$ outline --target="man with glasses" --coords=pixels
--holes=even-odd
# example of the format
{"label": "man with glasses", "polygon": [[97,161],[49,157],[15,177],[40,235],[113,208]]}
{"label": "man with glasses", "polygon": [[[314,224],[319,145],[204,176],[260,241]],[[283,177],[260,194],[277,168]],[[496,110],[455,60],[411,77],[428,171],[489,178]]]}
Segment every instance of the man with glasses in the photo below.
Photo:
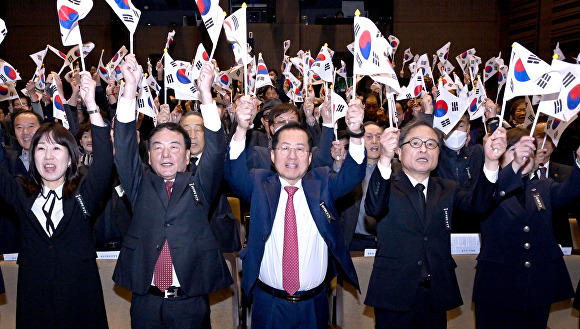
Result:
{"label": "man with glasses", "polygon": [[338,274],[358,288],[356,272],[343,238],[334,203],[336,199],[351,191],[363,179],[365,172],[364,148],[361,138],[364,132],[362,122],[364,113],[358,100],[353,101],[347,110],[346,121],[353,136],[350,142],[349,154],[338,174],[334,173],[328,168],[317,168],[308,170],[312,157],[308,131],[298,122],[287,123],[274,134],[270,156],[276,172],[260,169],[248,170],[244,148],[246,132],[253,119],[251,98],[244,96],[248,101],[240,103],[237,109],[238,125],[231,141],[229,153],[226,158],[225,177],[235,193],[251,203],[251,218],[247,245],[239,254],[243,262],[244,273],[242,281],[242,287],[249,299],[253,297],[252,318],[252,328],[329,328],[329,310],[326,292],[327,284]]}
{"label": "man with glasses", "polygon": [[[375,307],[376,328],[426,328],[433,329],[446,328],[446,311],[462,305],[462,301],[454,269],[456,265],[450,253],[450,230],[453,212],[459,209],[473,213],[483,213],[493,207],[500,158],[507,146],[505,130],[501,127],[492,135],[488,137],[485,146],[485,161],[483,172],[473,190],[468,192],[450,180],[429,176],[437,166],[441,143],[440,137],[432,127],[423,121],[412,121],[400,132],[395,128],[387,128],[381,137],[381,153],[379,161],[369,183],[365,202],[366,212],[377,220],[377,238],[378,247],[365,304]],[[391,162],[396,152],[399,156],[402,172],[392,175]],[[505,195],[505,191],[500,191],[499,195]],[[513,179],[518,180],[514,173]]]}

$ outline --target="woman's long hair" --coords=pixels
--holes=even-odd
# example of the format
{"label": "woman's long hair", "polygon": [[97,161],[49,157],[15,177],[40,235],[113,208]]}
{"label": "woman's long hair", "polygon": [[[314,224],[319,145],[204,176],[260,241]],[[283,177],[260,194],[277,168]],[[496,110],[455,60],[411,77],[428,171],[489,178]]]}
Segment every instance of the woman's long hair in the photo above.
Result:
{"label": "woman's long hair", "polygon": [[75,139],[69,131],[61,125],[53,123],[45,123],[37,130],[32,139],[30,150],[30,167],[31,178],[24,185],[26,191],[32,195],[37,195],[42,190],[42,177],[37,169],[34,156],[36,147],[42,137],[46,135],[48,140],[53,143],[58,144],[67,148],[70,158],[71,164],[67,169],[64,176],[65,180],[64,182],[63,195],[66,198],[71,198],[76,189],[80,179],[78,167],[79,150]]}

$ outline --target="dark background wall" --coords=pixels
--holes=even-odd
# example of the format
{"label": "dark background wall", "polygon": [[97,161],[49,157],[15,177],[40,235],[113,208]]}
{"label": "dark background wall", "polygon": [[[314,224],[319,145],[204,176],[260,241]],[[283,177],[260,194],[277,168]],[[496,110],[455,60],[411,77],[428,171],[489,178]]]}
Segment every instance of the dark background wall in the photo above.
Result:
{"label": "dark background wall", "polygon": [[[447,41],[451,41],[450,57],[454,57],[461,52],[473,47],[484,62],[501,51],[507,63],[512,41],[518,41],[545,60],[549,60],[553,48],[557,41],[567,57],[577,56],[580,46],[580,1],[572,0],[501,1],[497,0],[453,0],[441,1],[419,0],[396,0],[392,1],[365,1],[365,7],[384,35],[395,34],[401,41],[394,63],[400,65],[404,49],[411,47],[413,54],[433,53]],[[332,17],[341,4],[339,0],[289,0],[285,1],[255,0],[249,4],[264,3],[270,9],[265,20],[276,23],[248,23],[248,31],[253,32],[256,53],[262,52],[267,65],[279,69],[283,53],[282,42],[287,39],[293,40],[288,54],[294,55],[299,49],[310,49],[315,54],[325,42],[336,51],[335,64],[342,58],[351,68],[352,58],[345,46],[354,40],[352,24],[312,25],[312,13],[316,13],[317,18]],[[134,4],[144,12],[135,36],[135,51],[141,64],[145,64],[148,56],[155,60],[162,53],[168,31],[176,30],[175,46],[169,52],[175,59],[190,60],[194,57],[197,46],[201,41],[209,51],[212,45],[204,27],[182,25],[195,25],[196,8],[192,0],[133,0]],[[24,80],[32,78],[34,67],[28,55],[42,49],[48,43],[66,52],[60,40],[55,1],[51,0],[0,1],[0,15],[6,22],[9,32],[0,49],[0,57],[16,67]],[[129,46],[129,33],[103,0],[94,0],[93,10],[80,24],[84,42],[93,41],[97,47],[86,59],[87,65],[98,63],[103,48],[105,63],[122,44]],[[225,40],[222,33],[215,56],[222,70],[234,64],[231,47]],[[45,62],[48,69],[58,71],[62,61],[54,55],[48,55]],[[229,15],[232,9],[229,0],[220,0],[220,5]],[[231,5],[240,5],[236,0]],[[326,8],[326,14],[319,13]],[[458,64],[452,60],[458,71]]]}

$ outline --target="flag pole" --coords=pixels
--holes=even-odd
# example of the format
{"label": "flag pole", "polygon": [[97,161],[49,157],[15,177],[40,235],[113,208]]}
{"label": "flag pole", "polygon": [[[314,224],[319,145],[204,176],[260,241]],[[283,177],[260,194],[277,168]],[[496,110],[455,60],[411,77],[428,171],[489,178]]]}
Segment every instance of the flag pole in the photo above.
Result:
{"label": "flag pole", "polygon": [[302,59],[303,73],[303,82],[304,98],[304,102],[308,97],[308,70],[307,68],[308,60],[304,54],[303,55]]}
{"label": "flag pole", "polygon": [[326,97],[330,96],[331,104],[332,118],[333,128],[335,139],[335,141],[338,140],[337,137],[337,131],[336,126],[337,128],[336,122],[334,118],[334,104],[332,94],[334,92],[333,87],[334,89],[334,85],[331,84],[330,89],[330,94],[327,93]]}
{"label": "flag pole", "polygon": [[133,54],[134,54],[134,33],[132,32],[130,32],[130,53]]}
{"label": "flag pole", "polygon": [[[247,64],[244,64],[244,93],[247,97],[249,92],[248,89],[248,75]],[[246,61],[247,59],[247,53],[246,56]]]}
{"label": "flag pole", "polygon": [[484,115],[482,116],[481,116],[483,127],[484,127],[485,135],[489,134],[488,133],[485,119],[485,115]]}
{"label": "flag pole", "polygon": [[85,63],[84,59],[83,48],[82,40],[79,44],[79,49],[80,55],[83,71],[86,71]]}
{"label": "flag pole", "polygon": [[[533,137],[533,136],[535,129],[537,123],[540,115],[539,116],[539,112],[538,114],[535,118],[532,126],[530,130],[530,135],[528,136],[532,137]],[[500,120],[500,124],[502,122],[504,122]]]}
{"label": "flag pole", "polygon": [[544,149],[545,143],[547,139],[547,134],[545,134],[544,137],[543,142],[541,148],[542,149]]}
{"label": "flag pole", "polygon": [[167,78],[166,71],[167,73],[167,68],[165,64],[167,64],[165,56],[168,50],[167,48],[164,48],[164,52],[163,56],[164,62],[164,73],[163,71],[164,78],[164,104],[168,104],[167,99]]}
{"label": "flag pole", "polygon": [[[506,86],[505,85],[505,84],[507,84],[507,75],[506,78],[506,83],[505,83],[504,84],[504,97],[502,101],[502,105],[501,112],[500,122],[502,122],[505,113],[505,109],[506,103],[505,93],[508,87]],[[513,49],[512,51],[512,57],[510,58],[510,62],[513,58]],[[508,71],[508,76],[509,76],[511,72]],[[534,121],[534,127],[532,128],[535,128],[535,123]],[[513,48],[513,43],[511,47]],[[499,96],[499,92],[498,90],[498,94]],[[533,129],[532,130],[533,132]]]}

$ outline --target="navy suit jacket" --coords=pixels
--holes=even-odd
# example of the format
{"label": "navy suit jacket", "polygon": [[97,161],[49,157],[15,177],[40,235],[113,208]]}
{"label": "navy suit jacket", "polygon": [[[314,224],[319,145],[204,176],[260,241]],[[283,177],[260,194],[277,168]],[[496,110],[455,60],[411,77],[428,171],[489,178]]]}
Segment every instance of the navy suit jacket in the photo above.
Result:
{"label": "navy suit jacket", "polygon": [[[358,280],[353,263],[341,232],[340,224],[334,202],[338,198],[349,192],[361,182],[365,175],[366,158],[359,166],[352,157],[348,156],[339,174],[333,173],[329,167],[316,168],[306,173],[302,180],[302,184],[309,208],[318,229],[329,249],[329,272],[334,277],[338,273],[358,288]],[[278,174],[269,170],[257,169],[249,171],[246,165],[246,153],[245,151],[235,160],[230,160],[229,153],[226,160],[225,177],[232,188],[234,193],[251,203],[251,214],[248,243],[239,254],[243,262],[243,269],[242,288],[249,297],[258,279],[265,244],[271,233],[280,196],[281,186]],[[327,210],[327,214],[323,213],[323,208]]]}

